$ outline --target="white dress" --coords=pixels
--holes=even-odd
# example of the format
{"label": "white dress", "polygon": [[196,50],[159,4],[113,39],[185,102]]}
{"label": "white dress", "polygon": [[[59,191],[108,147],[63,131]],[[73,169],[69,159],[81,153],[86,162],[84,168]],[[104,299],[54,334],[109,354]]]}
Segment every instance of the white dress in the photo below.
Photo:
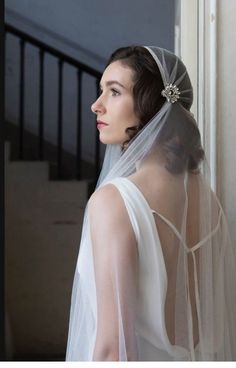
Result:
{"label": "white dress", "polygon": [[[125,178],[116,178],[108,183],[115,185],[119,191],[124,201],[137,241],[139,257],[139,295],[137,315],[135,326],[139,355],[139,360],[144,361],[185,360],[187,353],[185,349],[171,345],[166,332],[164,314],[164,308],[167,286],[167,276],[159,237],[157,231],[153,213],[144,197],[138,188],[129,180]],[[74,318],[70,322],[70,329],[67,350],[67,355],[66,360],[79,361],[85,361],[92,360],[92,356],[96,333],[96,299],[95,284],[93,273],[92,253],[90,247],[82,244],[80,251],[76,269],[74,283],[79,283],[79,294],[75,295],[72,294],[72,300],[76,313],[70,311]],[[86,313],[87,317],[83,322],[80,317]],[[77,336],[78,341],[73,341],[73,336]],[[73,333],[77,328],[77,334]]]}
{"label": "white dress", "polygon": [[[175,360],[179,361],[186,360],[198,359],[198,352],[199,344],[194,348],[191,357],[188,350],[181,346],[176,345],[172,345],[168,337],[165,322],[165,303],[167,291],[167,274],[161,244],[156,225],[154,216],[159,216],[179,238],[180,234],[174,225],[161,215],[151,209],[144,196],[134,183],[124,177],[111,180],[108,184],[113,184],[118,190],[123,200],[135,235],[138,249],[139,274],[138,279],[138,297],[135,314],[135,333],[138,349],[138,360],[143,361],[168,361]],[[96,292],[91,243],[91,239],[88,239],[87,243],[82,242],[75,273],[74,284],[72,295],[72,302],[66,360],[73,361],[91,361],[92,359],[96,335],[97,315],[96,296]],[[218,229],[216,227],[212,233],[216,234]],[[204,244],[204,238],[199,245],[199,247]],[[197,243],[194,248],[198,249]],[[220,227],[220,220],[217,226]],[[209,234],[207,238],[209,241]]]}
{"label": "white dress", "polygon": [[[153,211],[150,207],[142,193],[135,184],[126,178],[117,178],[109,182],[118,189],[124,201],[136,238],[139,256],[139,279],[138,281],[139,289],[137,305],[138,305],[136,325],[136,335],[138,343],[139,361],[155,361],[186,360],[188,354],[185,348],[174,346],[170,343],[165,326],[165,319],[164,310],[167,288],[167,275],[161,245],[154,218],[154,213],[160,215]],[[167,219],[166,220],[169,226],[174,227]]]}

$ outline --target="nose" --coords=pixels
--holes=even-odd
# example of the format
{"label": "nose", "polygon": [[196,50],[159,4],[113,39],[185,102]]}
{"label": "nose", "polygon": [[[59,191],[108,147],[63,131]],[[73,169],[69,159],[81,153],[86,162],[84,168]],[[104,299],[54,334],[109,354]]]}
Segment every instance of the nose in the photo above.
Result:
{"label": "nose", "polygon": [[104,105],[101,100],[101,96],[99,96],[97,100],[91,105],[91,109],[93,113],[98,114],[104,113],[105,109]]}

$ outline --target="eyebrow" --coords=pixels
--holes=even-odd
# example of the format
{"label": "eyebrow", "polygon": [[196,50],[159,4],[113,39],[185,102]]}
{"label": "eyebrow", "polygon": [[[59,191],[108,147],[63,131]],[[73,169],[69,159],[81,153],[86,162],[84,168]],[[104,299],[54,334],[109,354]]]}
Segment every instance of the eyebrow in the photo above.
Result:
{"label": "eyebrow", "polygon": [[[111,80],[109,81],[108,81],[104,84],[108,87],[112,85],[115,84],[116,84],[125,89],[127,88],[119,82],[115,80]],[[100,89],[102,87],[100,82]]]}

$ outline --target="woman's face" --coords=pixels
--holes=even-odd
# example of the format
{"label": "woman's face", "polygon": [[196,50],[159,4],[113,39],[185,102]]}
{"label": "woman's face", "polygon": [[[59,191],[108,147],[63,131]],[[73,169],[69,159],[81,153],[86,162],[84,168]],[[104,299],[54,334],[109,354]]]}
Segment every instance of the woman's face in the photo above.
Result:
{"label": "woman's face", "polygon": [[138,125],[138,119],[134,112],[134,103],[132,90],[133,86],[132,75],[132,70],[128,67],[124,66],[120,61],[115,61],[106,68],[103,74],[100,85],[101,91],[99,98],[95,101],[91,107],[92,111],[97,114],[97,127],[99,131],[99,138],[102,143],[107,144],[123,144],[129,137],[126,132],[127,128],[133,127]]}

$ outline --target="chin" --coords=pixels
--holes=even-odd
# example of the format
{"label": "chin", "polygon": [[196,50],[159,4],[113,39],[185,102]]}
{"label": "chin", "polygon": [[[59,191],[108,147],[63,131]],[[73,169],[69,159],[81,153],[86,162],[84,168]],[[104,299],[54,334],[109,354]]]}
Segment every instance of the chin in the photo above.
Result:
{"label": "chin", "polygon": [[106,145],[110,144],[113,145],[122,145],[123,143],[126,139],[125,137],[123,140],[118,139],[114,137],[107,137],[103,136],[100,132],[99,138],[100,142]]}
{"label": "chin", "polygon": [[105,145],[110,144],[110,141],[109,140],[104,138],[100,136],[99,139],[100,143],[105,144]]}

